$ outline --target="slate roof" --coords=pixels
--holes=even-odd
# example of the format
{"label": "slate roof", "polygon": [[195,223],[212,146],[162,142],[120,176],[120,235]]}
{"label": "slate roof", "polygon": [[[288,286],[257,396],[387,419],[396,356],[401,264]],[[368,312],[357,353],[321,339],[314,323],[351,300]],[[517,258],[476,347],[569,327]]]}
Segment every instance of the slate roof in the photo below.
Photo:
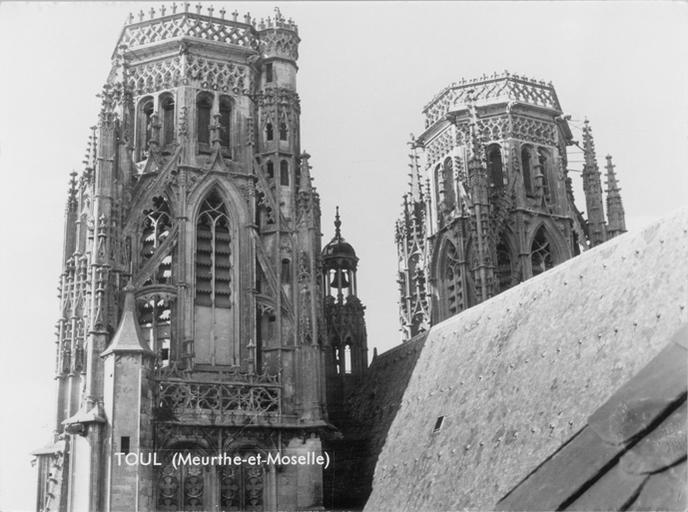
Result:
{"label": "slate roof", "polygon": [[[362,508],[370,493],[374,469],[379,455],[385,443],[389,429],[400,407],[403,395],[423,346],[427,333],[423,333],[404,343],[376,356],[367,370],[360,385],[347,397],[346,410],[349,421],[340,426],[343,436],[340,446],[333,442],[330,448],[338,451],[340,462],[336,485],[341,490],[342,496],[336,501],[357,509]],[[346,447],[346,453],[342,454],[342,447]],[[341,464],[344,458],[349,459]]]}
{"label": "slate roof", "polygon": [[688,328],[683,328],[678,334],[654,359],[588,418],[588,424],[553,455],[513,489],[497,505],[497,510],[686,510],[686,497],[686,454],[687,424],[686,394],[688,390]]}
{"label": "slate roof", "polygon": [[[581,436],[592,438],[595,414],[616,392],[663,350],[676,331],[688,322],[688,265],[683,264],[688,258],[688,208],[637,233],[624,234],[437,325],[430,331],[376,466],[372,493],[365,510],[424,511],[494,509],[500,500],[567,443]],[[649,480],[646,485],[665,486],[667,479]],[[605,471],[604,479],[615,478],[616,471]],[[680,479],[678,465],[668,473]],[[439,431],[434,428],[439,417],[445,418]]]}

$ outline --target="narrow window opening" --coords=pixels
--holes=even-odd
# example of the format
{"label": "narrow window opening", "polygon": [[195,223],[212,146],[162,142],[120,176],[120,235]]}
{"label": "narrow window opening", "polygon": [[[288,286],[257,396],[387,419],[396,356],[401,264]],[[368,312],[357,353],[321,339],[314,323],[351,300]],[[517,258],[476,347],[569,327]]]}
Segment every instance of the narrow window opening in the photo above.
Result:
{"label": "narrow window opening", "polygon": [[345,347],[344,356],[344,373],[347,374],[351,374],[352,372],[351,351],[351,346],[347,344]]}
{"label": "narrow window opening", "polygon": [[267,123],[266,128],[266,138],[268,141],[272,141],[274,138],[273,126],[272,123]]}
{"label": "narrow window opening", "polygon": [[197,138],[199,143],[209,144],[210,140],[210,126],[211,116],[212,100],[208,94],[202,94],[198,96],[197,103]]}
{"label": "narrow window opening", "polygon": [[281,141],[287,141],[287,134],[288,130],[287,129],[287,125],[285,122],[281,122],[279,126],[279,137]]}
{"label": "narrow window opening", "polygon": [[220,126],[220,144],[224,147],[230,147],[230,140],[231,104],[230,99],[226,96],[222,96],[220,99],[220,120],[219,118]]}
{"label": "narrow window opening", "polygon": [[266,166],[267,168],[267,176],[270,180],[274,179],[274,165],[272,161],[268,161]]}
{"label": "narrow window opening", "polygon": [[291,284],[291,268],[289,259],[282,259],[281,266],[281,278],[282,284]]}
{"label": "narrow window opening", "polygon": [[163,113],[163,145],[167,145],[173,143],[175,136],[175,128],[174,124],[175,116],[175,106],[174,99],[168,94],[162,98],[161,105]]}
{"label": "narrow window opening", "polygon": [[122,453],[127,454],[130,452],[130,437],[128,436],[122,436],[120,439],[120,449]]}
{"label": "narrow window opening", "polygon": [[496,188],[502,188],[504,184],[504,179],[502,163],[502,158],[500,148],[495,145],[489,148],[487,154],[487,167],[489,180],[491,185]]}
{"label": "narrow window opening", "polygon": [[273,73],[273,64],[271,63],[267,63],[265,68],[266,74],[266,82],[270,83],[271,82],[272,82],[274,78]]}
{"label": "narrow window opening", "polygon": [[433,432],[435,433],[440,431],[444,421],[444,416],[438,416],[434,425]]}
{"label": "narrow window opening", "polygon": [[154,110],[154,105],[152,97],[146,97],[139,103],[138,130],[138,156],[140,160],[145,158],[152,132],[152,117]]}
{"label": "narrow window opening", "polygon": [[283,159],[280,163],[280,184],[283,186],[289,186],[289,166],[287,161]]}
{"label": "narrow window opening", "polygon": [[531,156],[530,149],[527,147],[523,147],[521,153],[521,164],[523,176],[525,190],[527,195],[532,195],[533,191],[532,183]]}

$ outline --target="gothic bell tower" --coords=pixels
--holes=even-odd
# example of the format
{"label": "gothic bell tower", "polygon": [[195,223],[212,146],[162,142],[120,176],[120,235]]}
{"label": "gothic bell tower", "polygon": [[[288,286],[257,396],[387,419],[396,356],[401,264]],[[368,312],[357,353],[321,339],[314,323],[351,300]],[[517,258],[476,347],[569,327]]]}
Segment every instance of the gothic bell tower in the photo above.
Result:
{"label": "gothic bell tower", "polygon": [[323,290],[326,330],[325,367],[327,387],[327,401],[330,420],[336,425],[341,418],[343,405],[346,394],[359,382],[367,367],[367,337],[364,316],[365,308],[359,299],[356,278],[358,259],[353,248],[341,235],[341,222],[337,206],[335,221],[335,235],[322,251],[323,278],[322,282]]}
{"label": "gothic bell tower", "polygon": [[505,72],[454,83],[444,89],[424,107],[425,125],[421,134],[411,139],[410,190],[404,196],[401,215],[395,227],[399,261],[400,313],[402,338],[408,340],[439,322],[547,270],[579,253],[625,231],[625,217],[614,167],[609,158],[607,168],[607,203],[609,226],[604,217],[602,184],[590,128],[586,120],[582,133],[585,165],[582,174],[587,210],[586,220],[574,202],[567,149],[576,144],[569,123],[551,83]]}
{"label": "gothic bell tower", "polygon": [[[57,363],[58,402],[54,445],[39,453],[39,510],[81,511],[296,510],[322,506],[322,469],[319,465],[210,467],[172,465],[172,454],[182,451],[194,455],[321,454],[321,433],[326,429],[323,300],[318,269],[321,255],[319,198],[312,184],[308,155],[301,151],[299,98],[296,89],[299,35],[296,25],[276,11],[273,17],[258,22],[249,15],[175,5],[128,19],[112,57],[112,69],[104,86],[99,124],[92,135],[84,173],[72,179],[67,205]],[[116,454],[156,453],[161,466],[121,465]]]}

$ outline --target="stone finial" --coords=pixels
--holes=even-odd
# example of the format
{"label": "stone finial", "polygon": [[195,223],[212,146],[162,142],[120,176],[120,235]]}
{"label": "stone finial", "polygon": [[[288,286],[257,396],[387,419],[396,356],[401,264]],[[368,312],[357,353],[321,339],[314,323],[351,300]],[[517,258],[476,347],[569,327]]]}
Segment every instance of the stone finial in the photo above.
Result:
{"label": "stone finial", "polygon": [[219,12],[220,14],[221,19],[225,19],[226,10],[222,7]]}
{"label": "stone finial", "polygon": [[231,14],[233,18],[233,21],[236,22],[239,14],[237,10],[234,10]]}
{"label": "stone finial", "polygon": [[336,211],[334,224],[335,228],[335,238],[340,239],[341,237],[341,223],[339,211],[339,206],[336,206]]}
{"label": "stone finial", "polygon": [[154,8],[152,6],[149,12],[149,16],[151,20],[152,19],[155,17],[155,12],[156,12]]}
{"label": "stone finial", "polygon": [[166,13],[166,7],[163,5],[162,4],[160,8],[161,16],[164,17]]}
{"label": "stone finial", "polygon": [[145,16],[145,14],[143,10],[140,10],[139,13],[139,21],[143,21]]}

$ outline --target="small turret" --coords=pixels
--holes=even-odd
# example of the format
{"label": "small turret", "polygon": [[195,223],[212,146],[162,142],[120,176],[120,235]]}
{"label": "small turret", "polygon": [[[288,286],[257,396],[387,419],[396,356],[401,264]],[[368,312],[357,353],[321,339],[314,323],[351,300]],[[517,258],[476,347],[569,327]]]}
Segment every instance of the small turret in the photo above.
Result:
{"label": "small turret", "polygon": [[343,239],[341,232],[341,222],[337,206],[335,221],[335,236],[322,250],[323,270],[323,286],[325,313],[325,320],[327,328],[326,361],[326,378],[328,411],[330,419],[336,424],[341,421],[344,401],[347,391],[363,374],[367,367],[367,337],[364,316],[365,309],[357,295],[356,273],[358,261],[354,248]]}

